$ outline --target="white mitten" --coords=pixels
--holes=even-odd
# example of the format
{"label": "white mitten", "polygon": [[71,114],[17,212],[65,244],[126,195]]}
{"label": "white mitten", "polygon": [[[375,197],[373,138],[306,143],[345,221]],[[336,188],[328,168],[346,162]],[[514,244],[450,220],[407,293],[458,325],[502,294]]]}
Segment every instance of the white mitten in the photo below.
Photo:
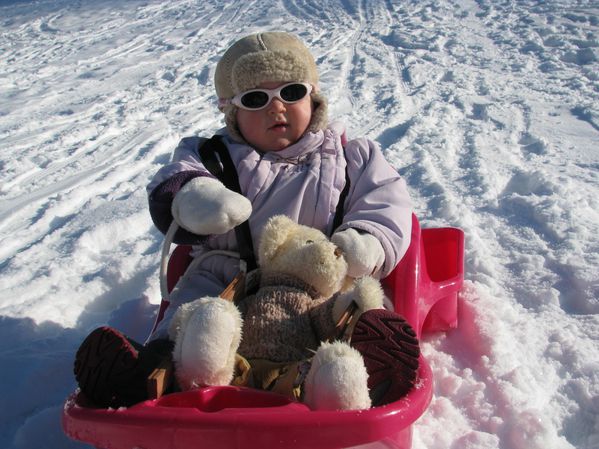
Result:
{"label": "white mitten", "polygon": [[378,239],[368,233],[358,231],[352,228],[349,228],[334,234],[330,240],[341,249],[348,264],[348,275],[355,278],[372,274],[383,266],[385,259],[385,254],[382,246]]}
{"label": "white mitten", "polygon": [[368,389],[368,375],[363,358],[359,352],[344,342],[337,341],[332,343],[322,343],[312,360],[311,365],[304,384],[304,401],[312,410],[351,410],[368,409],[371,405]]}
{"label": "white mitten", "polygon": [[188,231],[199,235],[222,234],[227,232],[248,219],[252,211],[252,207],[250,201],[242,195],[228,189],[218,180],[207,177],[197,177],[185,184],[175,196],[171,208],[172,215],[177,224]]}
{"label": "white mitten", "polygon": [[365,276],[356,280],[353,285],[352,289],[339,295],[335,300],[332,311],[334,323],[337,323],[345,311],[352,302],[356,303],[360,314],[369,310],[382,308],[384,303],[384,293],[379,281],[369,276]]}

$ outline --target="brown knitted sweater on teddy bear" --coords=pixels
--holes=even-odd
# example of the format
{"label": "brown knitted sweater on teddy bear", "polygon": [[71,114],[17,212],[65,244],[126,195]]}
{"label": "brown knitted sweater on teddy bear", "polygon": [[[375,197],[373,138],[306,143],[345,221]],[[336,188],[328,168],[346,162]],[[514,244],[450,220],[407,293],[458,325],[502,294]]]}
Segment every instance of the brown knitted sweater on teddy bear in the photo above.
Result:
{"label": "brown knitted sweater on teddy bear", "polygon": [[298,361],[311,357],[322,341],[334,335],[335,325],[332,318],[333,298],[323,298],[314,288],[295,277],[280,273],[269,273],[261,275],[259,291],[244,299],[238,305],[244,320],[241,343],[237,352],[247,359],[265,359],[276,362]]}

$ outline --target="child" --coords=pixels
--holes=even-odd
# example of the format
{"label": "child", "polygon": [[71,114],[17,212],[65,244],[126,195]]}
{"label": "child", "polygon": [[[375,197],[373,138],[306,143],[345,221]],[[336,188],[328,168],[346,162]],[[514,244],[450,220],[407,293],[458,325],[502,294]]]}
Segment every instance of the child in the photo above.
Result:
{"label": "child", "polygon": [[[235,227],[248,220],[254,245],[259,241],[263,225],[272,215],[283,214],[299,223],[316,228],[331,236],[331,240],[343,251],[352,277],[368,275],[383,278],[393,270],[408,248],[411,230],[412,210],[405,182],[386,161],[377,145],[365,138],[346,141],[343,125],[327,122],[327,100],[319,90],[317,69],[311,53],[298,38],[288,33],[269,32],[246,36],[232,45],[217,64],[214,81],[220,109],[224,114],[226,126],[219,134],[236,169],[242,194],[229,190],[205,168],[197,152],[203,141],[197,137],[184,138],[175,151],[172,162],[161,169],[148,186],[150,210],[154,223],[164,233],[174,220],[180,228],[175,237],[177,243],[193,244],[195,261],[178,283],[171,295],[169,309],[144,348],[128,340],[115,330],[104,327],[93,332],[81,346],[76,359],[75,373],[82,391],[99,405],[127,405],[144,399],[143,388],[130,388],[131,383],[139,382],[155,364],[156,356],[168,353],[172,347],[169,328],[178,309],[197,298],[218,296],[239,271],[239,258],[230,256],[229,251],[238,251]],[[119,360],[120,369],[113,372],[97,369],[107,361]],[[343,215],[340,225],[334,229],[335,213],[341,198]],[[341,193],[348,186],[347,195]]]}

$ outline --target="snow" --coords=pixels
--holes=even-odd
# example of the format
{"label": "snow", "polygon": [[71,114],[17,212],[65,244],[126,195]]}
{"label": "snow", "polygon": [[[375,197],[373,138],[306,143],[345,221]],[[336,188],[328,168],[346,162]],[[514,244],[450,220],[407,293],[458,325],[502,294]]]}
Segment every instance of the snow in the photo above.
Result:
{"label": "snow", "polygon": [[413,448],[598,449],[599,441],[599,5],[593,1],[426,0],[422,1],[344,0],[220,1],[0,0],[0,363],[3,368],[0,405],[0,448],[86,448],[63,435],[59,424],[63,401],[75,387],[72,371],[73,354],[85,334],[106,322],[143,341],[151,325],[159,298],[158,271],[161,237],[149,218],[144,188],[152,174],[167,161],[179,137],[195,134],[209,136],[222,125],[212,85],[215,63],[226,47],[239,36],[261,30],[281,29],[297,33],[312,48],[321,71],[321,87],[331,101],[331,115],[347,122],[350,136],[367,136],[381,144],[390,163],[406,178],[423,226],[458,226],[466,233],[466,284],[461,299],[459,329],[426,337],[421,346],[434,371],[435,395],[428,411],[415,423]]}

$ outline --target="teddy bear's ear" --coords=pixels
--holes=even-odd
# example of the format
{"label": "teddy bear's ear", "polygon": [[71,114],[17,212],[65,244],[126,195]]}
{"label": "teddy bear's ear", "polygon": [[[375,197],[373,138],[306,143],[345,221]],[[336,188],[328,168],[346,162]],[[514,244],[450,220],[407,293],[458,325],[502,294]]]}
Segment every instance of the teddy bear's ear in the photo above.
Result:
{"label": "teddy bear's ear", "polygon": [[288,238],[297,224],[285,215],[277,215],[270,218],[265,225],[261,236],[258,254],[260,265],[268,264],[274,257],[281,246]]}

